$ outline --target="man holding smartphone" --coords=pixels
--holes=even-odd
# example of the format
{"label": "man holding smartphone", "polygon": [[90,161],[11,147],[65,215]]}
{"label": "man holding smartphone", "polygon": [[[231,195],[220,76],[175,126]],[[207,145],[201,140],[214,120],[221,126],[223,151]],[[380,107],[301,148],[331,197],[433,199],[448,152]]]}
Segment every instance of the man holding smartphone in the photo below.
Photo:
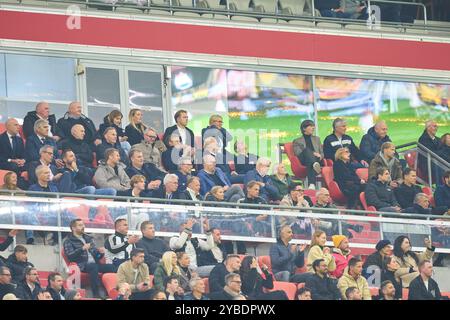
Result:
{"label": "man holding smartphone", "polygon": [[132,293],[129,300],[149,300],[152,294],[151,286],[150,282],[149,269],[146,263],[144,263],[145,259],[145,254],[143,249],[139,248],[136,248],[131,251],[131,259],[121,264],[117,272],[117,285],[120,287],[123,283],[128,283]]}

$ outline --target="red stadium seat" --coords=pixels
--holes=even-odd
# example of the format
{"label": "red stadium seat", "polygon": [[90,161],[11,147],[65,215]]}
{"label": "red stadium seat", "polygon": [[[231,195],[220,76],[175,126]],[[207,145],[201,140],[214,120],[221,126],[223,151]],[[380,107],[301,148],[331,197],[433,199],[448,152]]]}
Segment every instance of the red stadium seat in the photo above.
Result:
{"label": "red stadium seat", "polygon": [[377,287],[369,287],[370,293],[372,297],[376,297],[379,296],[379,288]]}
{"label": "red stadium seat", "polygon": [[334,202],[336,202],[340,204],[344,204],[348,201],[347,200],[345,196],[341,191],[338,185],[334,180],[334,178],[333,167],[323,167],[322,170],[322,176],[328,189],[330,193],[330,195]]}
{"label": "red stadium seat", "polygon": [[258,259],[258,263],[260,267],[264,264],[265,265],[266,265],[271,273],[272,273],[272,269],[270,256],[259,256]]}
{"label": "red stadium seat", "polygon": [[302,165],[298,158],[297,157],[294,153],[293,148],[293,143],[291,142],[289,143],[285,143],[284,146],[285,153],[286,153],[291,164],[291,167],[292,171],[297,179],[304,179],[307,175],[306,167]]}
{"label": "red stadium seat", "polygon": [[408,300],[409,290],[408,288],[403,288],[402,293],[402,300]]}
{"label": "red stadium seat", "polygon": [[433,196],[432,189],[430,187],[426,186],[425,186],[422,188],[422,192],[426,194],[427,195],[428,195],[430,202],[430,203],[434,208],[435,206],[435,201]]}
{"label": "red stadium seat", "polygon": [[377,211],[375,207],[373,206],[368,206],[366,200],[365,196],[365,192],[361,192],[360,195],[360,200],[363,206],[364,210],[369,211],[375,212]]}
{"label": "red stadium seat", "polygon": [[104,273],[102,277],[102,282],[108,296],[112,299],[116,299],[118,295],[117,286],[117,274],[115,273]]}
{"label": "red stadium seat", "polygon": [[287,282],[277,281],[273,281],[273,285],[274,285],[273,289],[269,290],[266,290],[269,292],[279,290],[281,290],[285,292],[289,299],[290,300],[295,300],[296,296],[297,289],[297,285],[293,283]]}
{"label": "red stadium seat", "polygon": [[448,297],[450,300],[450,292],[441,292],[441,296],[446,297]]}
{"label": "red stadium seat", "polygon": [[404,157],[409,167],[409,168],[413,169],[415,168],[415,164],[417,155],[417,152],[415,151],[409,151],[404,154]]}
{"label": "red stadium seat", "polygon": [[302,283],[298,283],[297,286],[297,290],[298,290],[305,287],[305,283],[304,282]]}
{"label": "red stadium seat", "polygon": [[6,130],[6,128],[5,123],[1,122],[3,123],[0,123],[0,134],[4,133]]}
{"label": "red stadium seat", "polygon": [[[89,278],[89,274],[80,271],[79,268],[76,263],[72,262],[70,262],[68,258],[65,254],[63,247],[61,251],[61,257],[62,255],[63,259],[68,267],[71,267],[72,271],[69,271],[68,276],[69,276],[77,272],[80,274],[80,281],[82,286],[88,285],[90,281]],[[104,258],[99,262],[102,262],[102,260],[104,264]],[[102,275],[100,272],[99,274],[100,278]]]}
{"label": "red stadium seat", "polygon": [[357,174],[359,178],[367,182],[368,182],[368,168],[360,168],[356,170],[356,174]]}

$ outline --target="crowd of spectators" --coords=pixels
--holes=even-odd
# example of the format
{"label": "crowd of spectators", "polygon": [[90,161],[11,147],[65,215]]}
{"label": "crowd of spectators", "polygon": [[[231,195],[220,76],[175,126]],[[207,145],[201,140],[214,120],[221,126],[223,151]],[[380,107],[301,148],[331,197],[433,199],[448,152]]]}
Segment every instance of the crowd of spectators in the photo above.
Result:
{"label": "crowd of spectators", "polygon": [[[92,120],[82,114],[80,102],[72,102],[64,116],[57,121],[45,101],[36,105],[36,111],[28,113],[23,126],[24,141],[20,135],[20,127],[17,119],[7,119],[6,132],[0,135],[0,169],[11,171],[5,177],[3,189],[18,192],[25,190],[47,192],[124,196],[143,202],[146,198],[159,198],[169,205],[174,200],[207,200],[212,207],[225,203],[261,205],[269,204],[295,207],[307,212],[312,207],[321,209],[321,213],[335,214],[337,208],[327,188],[318,188],[317,177],[329,160],[333,161],[334,180],[347,198],[347,209],[362,208],[359,195],[364,191],[367,203],[380,211],[403,212],[425,214],[443,214],[448,212],[450,195],[450,171],[443,174],[443,184],[437,186],[434,198],[436,205],[432,207],[428,197],[417,184],[416,170],[404,167],[389,136],[386,122],[380,121],[367,131],[358,147],[347,132],[346,120],[338,118],[333,121],[333,133],[326,137],[323,145],[316,134],[314,121],[306,120],[299,125],[302,136],[293,141],[294,153],[307,168],[308,189],[317,189],[313,199],[305,195],[302,184],[295,182],[282,163],[276,163],[270,176],[271,160],[248,153],[247,147],[243,141],[236,141],[233,155],[226,149],[233,137],[223,126],[223,118],[218,115],[210,116],[209,127],[202,129],[202,147],[196,150],[194,133],[188,127],[188,116],[185,110],[178,110],[174,117],[176,124],[159,137],[156,130],[144,124],[140,109],[132,109],[129,114],[129,124],[122,130],[122,114],[118,111],[111,112],[97,130]],[[271,235],[271,223],[267,214],[235,216],[231,221],[215,219],[214,226],[204,219],[205,239],[192,237],[199,227],[194,217],[181,222],[179,234],[167,243],[155,237],[155,228],[162,227],[145,214],[136,221],[126,221],[126,215],[115,214],[113,218],[115,233],[107,238],[103,247],[97,248],[93,238],[85,233],[83,220],[69,215],[71,233],[64,240],[64,253],[69,261],[77,264],[81,271],[89,274],[91,288],[94,296],[101,296],[101,280],[98,273],[117,273],[120,299],[156,299],[162,295],[169,300],[188,299],[207,300],[201,278],[209,277],[209,299],[288,299],[284,291],[273,291],[273,281],[305,283],[306,288],[296,294],[303,299],[332,299],[371,300],[367,278],[375,265],[384,280],[380,289],[380,299],[399,298],[400,288],[412,286],[411,297],[440,298],[438,285],[431,279],[429,266],[435,249],[428,240],[424,254],[413,253],[408,237],[398,237],[394,244],[392,258],[385,249],[391,245],[383,240],[377,244],[375,253],[364,262],[351,254],[349,239],[363,230],[361,225],[313,218],[276,217],[277,241],[270,249],[271,268],[259,264],[256,257],[248,256],[243,259],[234,254],[236,243],[222,241],[220,231],[228,228],[243,236]],[[1,263],[0,288],[4,294],[14,293],[22,299],[43,299],[47,291],[53,299],[72,299],[77,295],[71,292],[67,297],[63,287],[59,285],[61,276],[54,273],[47,289],[39,288],[36,269],[27,260],[27,248],[17,244],[13,254]],[[428,121],[421,140],[445,159],[448,155],[448,133],[441,140],[436,136],[437,128],[434,122]],[[291,239],[299,234],[312,238],[309,248],[292,244]],[[142,237],[129,236],[129,225],[141,229]],[[356,169],[368,169],[368,181],[358,177]],[[30,213],[27,221],[31,224],[40,224],[35,213]],[[34,244],[34,232],[26,231],[27,244]],[[13,230],[2,247],[8,246],[17,232]],[[326,247],[327,237],[332,239],[335,248]],[[423,292],[422,281],[430,290]],[[296,272],[305,266],[306,272]],[[153,274],[153,284],[148,276]]]}

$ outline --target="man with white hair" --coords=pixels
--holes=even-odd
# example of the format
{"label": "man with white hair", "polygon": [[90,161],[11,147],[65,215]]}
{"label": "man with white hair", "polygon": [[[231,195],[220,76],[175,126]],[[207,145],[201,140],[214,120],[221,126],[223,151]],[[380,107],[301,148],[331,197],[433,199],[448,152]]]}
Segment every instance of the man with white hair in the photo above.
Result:
{"label": "man with white hair", "polygon": [[336,151],[340,148],[348,148],[351,154],[355,158],[351,160],[356,160],[361,164],[357,164],[357,168],[368,167],[369,164],[364,160],[360,151],[354,142],[351,136],[346,135],[347,127],[347,121],[341,118],[337,118],[332,122],[333,129],[333,133],[326,137],[323,144],[324,156],[326,159],[330,159],[335,161],[335,157]]}
{"label": "man with white hair", "polygon": [[203,156],[203,168],[198,174],[201,184],[201,190],[200,192],[203,197],[208,192],[215,186],[222,186],[225,192],[224,196],[225,201],[232,202],[236,202],[240,199],[245,197],[244,193],[240,186],[236,185],[231,185],[230,181],[223,171],[220,168],[216,167],[216,160],[214,156],[210,155]]}
{"label": "man with white hair", "polygon": [[48,122],[42,119],[38,119],[34,124],[34,129],[35,133],[29,137],[26,141],[25,148],[25,156],[28,163],[39,160],[40,156],[40,148],[45,145],[49,145],[53,147],[53,152],[56,165],[60,168],[64,166],[64,164],[60,158],[58,153],[58,149],[54,140],[49,137],[49,132],[50,128]]}
{"label": "man with white hair", "polygon": [[160,188],[151,192],[151,198],[167,199],[169,204],[170,204],[170,200],[175,199],[185,200],[185,198],[184,193],[179,193],[178,190],[178,176],[174,174],[168,174],[163,178],[163,183]]}
{"label": "man with white hair", "polygon": [[384,121],[378,121],[373,127],[369,129],[367,133],[362,137],[360,145],[361,156],[366,162],[370,163],[376,155],[381,149],[381,145],[386,142],[391,142],[391,140],[387,134],[388,128]]}
{"label": "man with white hair", "polygon": [[211,300],[205,295],[206,287],[206,286],[202,278],[198,277],[194,277],[196,278],[192,278],[189,282],[189,286],[191,290],[192,291],[186,294],[185,293],[184,300]]}
{"label": "man with white hair", "polygon": [[26,170],[25,149],[23,141],[19,135],[20,126],[17,120],[13,118],[9,118],[5,123],[6,131],[0,135],[0,169],[6,170],[13,171],[19,176],[22,171]]}
{"label": "man with white hair", "polygon": [[73,151],[77,159],[79,164],[85,167],[91,168],[93,163],[93,149],[90,144],[86,143],[84,139],[86,134],[84,127],[80,124],[76,124],[72,126],[70,132],[70,136],[65,139],[62,143],[61,149],[64,150],[69,149]]}
{"label": "man with white hair", "polygon": [[268,174],[271,165],[271,161],[267,158],[258,158],[256,165],[256,169],[249,171],[245,176],[244,180],[244,184],[247,185],[251,181],[256,181],[260,186],[260,192],[259,196],[267,202],[271,200],[278,200],[280,197],[278,190],[273,184],[273,182]]}
{"label": "man with white hair", "polygon": [[448,209],[444,206],[434,208],[430,205],[430,201],[429,196],[424,193],[419,193],[415,195],[413,207],[407,208],[401,211],[404,212],[411,213],[415,213],[427,215],[440,215],[444,214],[447,210]]}
{"label": "man with white hair", "polygon": [[83,126],[85,130],[85,135],[83,141],[88,144],[92,144],[95,140],[95,145],[101,144],[101,140],[96,139],[97,134],[94,122],[83,114],[82,113],[82,107],[79,101],[74,101],[69,104],[68,110],[63,117],[58,120],[57,125],[57,135],[61,137],[62,140],[68,139],[71,135],[71,130],[74,125],[79,124]]}
{"label": "man with white hair", "polygon": [[36,106],[34,111],[28,112],[24,119],[23,126],[23,132],[26,139],[34,133],[34,124],[37,120],[42,119],[48,121],[50,128],[49,136],[56,142],[60,140],[60,137],[56,135],[57,130],[56,119],[55,115],[50,113],[50,107],[48,103],[44,101],[40,101]]}

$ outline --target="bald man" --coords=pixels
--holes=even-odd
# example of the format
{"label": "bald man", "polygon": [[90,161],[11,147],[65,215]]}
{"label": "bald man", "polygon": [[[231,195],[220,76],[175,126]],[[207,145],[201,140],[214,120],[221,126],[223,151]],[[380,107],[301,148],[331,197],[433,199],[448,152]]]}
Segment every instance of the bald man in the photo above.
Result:
{"label": "bald man", "polygon": [[361,156],[369,163],[373,160],[377,153],[379,153],[381,149],[381,145],[386,142],[392,142],[388,135],[387,136],[388,128],[384,121],[378,121],[373,127],[369,129],[367,133],[362,137],[360,145]]}
{"label": "bald man", "polygon": [[[25,150],[23,141],[19,134],[20,125],[16,119],[10,118],[5,122],[6,130],[4,133],[0,135],[0,169],[14,171],[19,175],[21,171],[25,171]],[[4,183],[1,180],[0,183]]]}
{"label": "bald man", "polygon": [[67,139],[63,140],[61,145],[63,150],[69,149],[73,151],[77,159],[77,163],[83,166],[88,167],[92,167],[93,159],[93,148],[91,144],[89,144],[85,141],[86,131],[82,124],[76,124],[72,126],[70,135]]}
{"label": "bald man", "polygon": [[50,114],[50,106],[47,102],[43,101],[37,104],[34,111],[28,112],[24,119],[23,126],[23,132],[26,139],[30,136],[34,134],[34,123],[39,119],[43,119],[48,121],[50,128],[49,136],[56,141],[56,142],[60,140],[60,137],[56,135],[57,128],[56,127],[56,118],[54,114]]}
{"label": "bald man", "polygon": [[96,129],[93,121],[87,117],[82,113],[82,107],[79,101],[74,101],[69,104],[68,110],[63,117],[58,120],[57,125],[57,132],[58,136],[60,136],[62,140],[68,140],[71,136],[71,129],[75,124],[79,124],[83,126],[85,130],[85,135],[83,141],[89,144],[93,144],[97,145],[101,143],[102,140],[96,139]]}

